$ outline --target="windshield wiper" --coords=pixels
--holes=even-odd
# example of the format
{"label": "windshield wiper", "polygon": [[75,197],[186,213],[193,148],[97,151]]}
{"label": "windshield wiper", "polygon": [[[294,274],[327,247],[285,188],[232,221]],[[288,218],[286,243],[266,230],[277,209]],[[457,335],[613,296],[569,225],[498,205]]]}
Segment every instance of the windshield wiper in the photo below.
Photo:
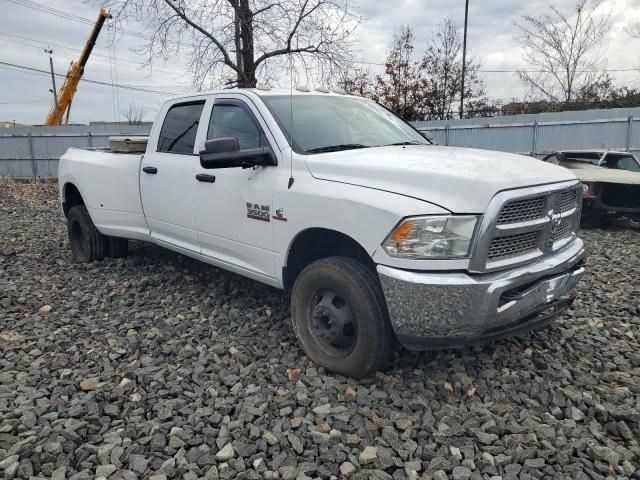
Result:
{"label": "windshield wiper", "polygon": [[366,148],[370,148],[368,146],[361,144],[341,144],[337,145],[333,145],[315,148],[307,150],[307,153],[321,153],[338,151],[345,150]]}
{"label": "windshield wiper", "polygon": [[404,142],[399,142],[383,145],[384,146],[397,146],[416,145],[426,145],[426,144],[419,141],[402,141]]}

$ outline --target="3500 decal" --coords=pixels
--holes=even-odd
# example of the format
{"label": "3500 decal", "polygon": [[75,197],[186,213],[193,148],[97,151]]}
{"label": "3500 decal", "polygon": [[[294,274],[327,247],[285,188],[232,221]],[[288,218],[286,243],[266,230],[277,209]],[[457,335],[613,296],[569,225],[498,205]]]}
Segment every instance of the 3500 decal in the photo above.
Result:
{"label": "3500 decal", "polygon": [[270,222],[270,205],[264,205],[254,204],[250,202],[246,202],[247,218],[268,222]]}

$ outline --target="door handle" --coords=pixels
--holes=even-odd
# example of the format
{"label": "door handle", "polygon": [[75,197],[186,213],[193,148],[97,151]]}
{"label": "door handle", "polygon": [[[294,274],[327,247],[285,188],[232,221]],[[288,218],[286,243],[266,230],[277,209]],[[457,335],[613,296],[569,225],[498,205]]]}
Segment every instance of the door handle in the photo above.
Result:
{"label": "door handle", "polygon": [[155,167],[150,166],[146,166],[142,168],[143,172],[150,174],[156,174],[158,169]]}
{"label": "door handle", "polygon": [[195,178],[199,181],[201,182],[214,183],[216,178],[215,176],[207,174],[197,174]]}

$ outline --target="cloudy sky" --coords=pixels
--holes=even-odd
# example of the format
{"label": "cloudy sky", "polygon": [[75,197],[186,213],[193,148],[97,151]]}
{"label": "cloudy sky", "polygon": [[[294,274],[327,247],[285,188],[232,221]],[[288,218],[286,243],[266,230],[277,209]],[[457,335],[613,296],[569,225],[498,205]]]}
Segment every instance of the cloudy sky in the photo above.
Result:
{"label": "cloudy sky", "polygon": [[[53,56],[56,73],[66,73],[70,61],[77,58],[91,29],[91,25],[97,14],[96,4],[80,0],[0,0],[0,120],[31,124],[42,123],[52,103],[50,76],[40,71],[49,71],[49,59],[43,48],[48,46],[54,50]],[[184,62],[174,58],[169,64],[142,65],[144,58],[136,51],[145,43],[139,37],[114,33],[114,28],[105,28],[85,71],[85,78],[102,84],[82,82],[72,105],[71,122],[84,123],[93,120],[124,120],[123,112],[134,102],[144,107],[146,119],[152,119],[164,99],[174,94],[192,90],[190,76]],[[513,23],[526,13],[538,14],[545,11],[551,2],[545,0],[470,0],[469,25],[469,52],[482,61],[482,75],[491,98],[508,98],[522,96],[524,92],[515,74],[508,72],[490,72],[495,70],[508,71],[526,67],[522,60],[520,47],[514,40],[516,32]],[[463,22],[464,0],[359,0],[360,11],[364,18],[359,33],[360,47],[359,60],[375,64],[384,61],[385,52],[395,29],[403,23],[414,27],[418,49],[422,50],[437,23],[446,16],[452,17],[460,26]],[[600,8],[603,13],[610,12],[612,20],[611,30],[606,40],[606,68],[612,70],[640,68],[640,40],[631,38],[625,31],[625,27],[640,20],[640,0],[604,0]],[[640,88],[640,71],[611,72],[619,84]],[[575,0],[556,0],[552,3],[568,13],[573,7]],[[142,31],[142,25],[128,24],[127,31]],[[63,79],[57,78],[58,89]],[[373,72],[380,67],[370,65]]]}

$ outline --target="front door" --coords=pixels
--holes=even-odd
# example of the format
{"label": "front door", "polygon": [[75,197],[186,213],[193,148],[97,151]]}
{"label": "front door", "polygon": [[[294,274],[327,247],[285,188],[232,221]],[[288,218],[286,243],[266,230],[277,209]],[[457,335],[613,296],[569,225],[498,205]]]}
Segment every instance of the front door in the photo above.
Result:
{"label": "front door", "polygon": [[144,211],[152,236],[158,240],[188,250],[198,252],[200,248],[196,231],[194,214],[193,210],[195,177],[196,169],[199,164],[199,158],[195,153],[195,141],[205,103],[204,99],[171,105],[167,112],[160,131],[155,151],[146,153],[141,164],[141,194]]}
{"label": "front door", "polygon": [[[196,226],[201,248],[201,253],[224,263],[229,263],[249,272],[275,278],[275,263],[272,218],[276,214],[271,206],[276,179],[281,171],[280,165],[243,169],[239,168],[204,169],[198,165],[198,172],[205,181],[196,181],[194,204]],[[240,97],[231,95],[218,95],[214,100],[208,120],[207,139],[227,138],[232,137],[237,138],[241,150],[270,145],[275,147],[275,141],[266,134],[263,121],[258,111]],[[279,151],[274,147],[275,154],[279,157]],[[215,176],[215,181],[211,182],[211,176]]]}

